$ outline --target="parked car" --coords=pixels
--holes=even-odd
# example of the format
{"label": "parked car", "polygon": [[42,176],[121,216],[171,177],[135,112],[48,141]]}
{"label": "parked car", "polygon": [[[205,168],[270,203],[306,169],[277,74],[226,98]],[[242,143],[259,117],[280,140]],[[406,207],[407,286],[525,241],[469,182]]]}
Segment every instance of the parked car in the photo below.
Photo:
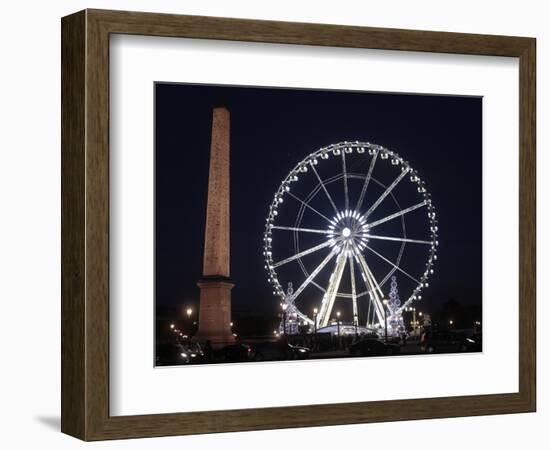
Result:
{"label": "parked car", "polygon": [[482,336],[479,332],[471,336],[466,337],[462,340],[461,351],[466,352],[482,352]]}
{"label": "parked car", "polygon": [[292,359],[300,360],[309,358],[311,351],[311,349],[307,347],[300,346],[288,344]]}
{"label": "parked car", "polygon": [[187,364],[195,364],[207,362],[203,351],[201,347],[198,343],[189,343],[183,344],[181,346],[183,350],[181,356],[187,358]]}
{"label": "parked car", "polygon": [[421,350],[427,353],[447,353],[464,351],[462,349],[464,341],[464,335],[450,331],[427,331],[422,335],[420,344]]}
{"label": "parked car", "polygon": [[350,354],[353,356],[376,356],[395,355],[400,353],[400,346],[395,344],[389,343],[385,343],[379,340],[375,339],[364,339],[352,344],[349,348]]}
{"label": "parked car", "polygon": [[198,344],[190,344],[184,345],[177,343],[167,343],[163,344],[158,344],[156,348],[156,365],[160,366],[193,364],[205,362],[204,355]]}
{"label": "parked car", "polygon": [[220,349],[215,352],[215,360],[222,362],[243,362],[252,361],[254,358],[254,349],[250,345],[239,343],[228,345]]}
{"label": "parked car", "polygon": [[266,360],[270,361],[275,360],[300,359],[307,359],[310,354],[310,348],[289,344],[283,341],[272,341],[268,342],[257,343],[254,348],[255,352],[254,361],[262,361]]}

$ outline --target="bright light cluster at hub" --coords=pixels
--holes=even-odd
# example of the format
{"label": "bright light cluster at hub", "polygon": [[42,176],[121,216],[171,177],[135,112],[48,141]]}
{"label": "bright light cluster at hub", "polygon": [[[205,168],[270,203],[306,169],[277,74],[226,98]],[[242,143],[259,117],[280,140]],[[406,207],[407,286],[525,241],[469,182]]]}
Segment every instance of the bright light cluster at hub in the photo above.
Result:
{"label": "bright light cluster at hub", "polygon": [[[421,290],[428,286],[428,277],[433,274],[438,242],[438,228],[435,209],[425,183],[407,161],[394,152],[379,145],[356,141],[338,143],[322,148],[306,157],[294,167],[280,185],[269,208],[263,240],[263,253],[269,282],[273,288],[273,293],[284,302],[291,301],[301,321],[313,326],[314,322],[309,312],[300,307],[300,296],[308,286],[314,286],[319,291],[318,312],[315,316],[315,326],[322,327],[329,325],[337,301],[351,300],[353,324],[374,328],[382,327],[385,319],[384,302],[389,293],[388,280],[397,275],[413,282],[407,298],[394,313],[398,314],[412,302],[421,300]],[[405,245],[426,246],[425,261],[416,259],[408,266],[402,261]],[[284,223],[278,219],[287,199],[299,208],[293,223]],[[418,222],[416,230],[423,228],[422,236],[406,236],[405,217]],[[409,182],[416,199],[411,203],[412,195],[400,200],[396,187]],[[279,258],[278,247],[286,240],[294,243],[295,253]],[[280,279],[280,269],[291,264],[297,265],[292,279]],[[305,235],[318,238],[318,243],[301,250],[300,239]],[[383,165],[385,173],[391,173],[391,182],[383,183],[376,178],[376,169],[381,170]],[[352,157],[366,163],[364,171],[351,170],[349,166]],[[305,212],[316,217],[316,226],[301,226]],[[401,230],[399,234],[383,233],[384,226],[401,223]],[[295,287],[290,300],[281,285],[292,281]],[[319,261],[309,267],[303,260],[308,255],[318,255]],[[317,281],[322,271],[331,271],[326,282]],[[311,190],[304,197],[304,187],[301,183],[311,184]],[[397,254],[391,254],[390,245],[399,245]],[[347,289],[343,288],[342,276],[346,274]],[[422,222],[418,218],[418,212],[424,210]],[[343,195],[334,195],[335,185]],[[358,308],[362,301],[364,307],[361,316]],[[323,209],[318,203],[321,197],[324,203]]]}

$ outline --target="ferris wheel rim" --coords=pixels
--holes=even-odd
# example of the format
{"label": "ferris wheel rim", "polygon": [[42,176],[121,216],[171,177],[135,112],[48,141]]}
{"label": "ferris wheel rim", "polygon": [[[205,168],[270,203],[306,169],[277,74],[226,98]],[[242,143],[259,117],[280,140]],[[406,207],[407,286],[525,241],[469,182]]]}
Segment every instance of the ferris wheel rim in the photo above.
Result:
{"label": "ferris wheel rim", "polygon": [[[425,183],[411,166],[396,153],[382,146],[365,142],[356,141],[352,142],[345,141],[321,148],[305,157],[295,165],[280,185],[270,206],[264,233],[264,254],[269,276],[268,281],[274,285],[274,293],[284,299],[284,294],[273,264],[270,235],[273,228],[274,219],[277,214],[277,207],[285,194],[289,193],[293,197],[303,203],[300,199],[290,192],[289,187],[291,183],[298,180],[297,173],[307,172],[309,166],[315,174],[321,187],[325,192],[337,216],[340,212],[336,206],[315,168],[319,158],[327,159],[330,151],[335,155],[342,155],[343,175],[345,190],[346,212],[349,207],[345,153],[364,153],[367,148],[369,154],[373,156],[357,207],[362,200],[368,184],[372,178],[372,171],[377,157],[381,154],[381,159],[391,159],[392,165],[400,165],[402,172],[367,211],[363,216],[368,217],[391,192],[394,187],[407,175],[410,174],[410,180],[418,185],[417,189],[424,199],[420,204],[409,207],[375,222],[379,224],[423,206],[427,206],[430,229],[430,241],[424,241],[409,239],[407,241],[427,244],[431,246],[425,270],[419,281],[395,265],[393,271],[389,272],[386,281],[397,269],[418,283],[407,300],[403,302],[399,311],[407,307],[412,301],[421,299],[420,293],[423,287],[428,287],[427,282],[429,275],[433,274],[433,266],[436,259],[436,249],[438,245],[437,222],[435,218],[435,209],[431,201],[430,195],[425,188]],[[336,289],[331,291],[331,299],[333,304],[336,297],[342,297],[338,292],[341,276],[348,259],[339,255],[335,269],[339,274]],[[385,240],[402,240],[394,237],[369,235],[368,237]],[[394,264],[367,245],[368,249],[392,265]],[[323,268],[333,256],[331,251],[328,256],[319,267]],[[312,210],[331,223],[329,218],[308,206]],[[289,259],[302,261],[300,254],[296,257]],[[402,241],[401,253],[406,242]],[[309,318],[307,314],[300,312],[304,317]],[[354,303],[358,297],[354,292]],[[319,248],[325,248],[327,245],[320,245]],[[354,260],[350,258],[351,268]],[[365,269],[369,270],[365,262]],[[327,289],[331,287],[330,281]],[[301,212],[303,217],[303,205]]]}

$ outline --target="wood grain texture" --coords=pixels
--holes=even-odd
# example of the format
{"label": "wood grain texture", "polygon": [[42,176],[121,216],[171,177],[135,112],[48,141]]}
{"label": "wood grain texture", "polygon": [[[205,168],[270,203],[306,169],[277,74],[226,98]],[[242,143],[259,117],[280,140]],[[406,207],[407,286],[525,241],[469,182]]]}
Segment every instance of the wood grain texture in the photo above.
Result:
{"label": "wood grain texture", "polygon": [[[62,431],[85,440],[93,440],[313,426],[535,411],[536,402],[535,281],[535,168],[535,39],[528,38],[263,21],[113,11],[88,10],[63,18],[62,24],[62,347]],[[519,287],[520,317],[519,392],[493,395],[436,398],[222,411],[109,417],[109,57],[109,37],[110,33],[342,47],[520,57],[520,143],[520,236]]]}
{"label": "wood grain texture", "polygon": [[519,371],[519,392],[531,406],[532,410],[536,410],[536,42],[533,38],[526,47],[520,58],[520,72],[519,87],[520,93],[519,116],[519,157],[520,161],[519,174],[520,185],[519,190],[519,299]]}
{"label": "wood grain texture", "polygon": [[84,241],[85,225],[85,209],[84,205],[85,189],[84,175],[85,147],[85,12],[80,12],[63,19],[61,56],[62,64],[62,125],[61,134],[62,152],[61,189],[62,193],[61,216],[62,244],[61,273],[62,302],[61,309],[62,319],[61,342],[62,364],[61,376],[62,390],[62,406],[61,427],[62,431],[79,437],[83,436],[85,429],[83,412],[85,408],[85,362],[83,357],[85,350],[84,334],[85,326],[84,303],[85,259]]}

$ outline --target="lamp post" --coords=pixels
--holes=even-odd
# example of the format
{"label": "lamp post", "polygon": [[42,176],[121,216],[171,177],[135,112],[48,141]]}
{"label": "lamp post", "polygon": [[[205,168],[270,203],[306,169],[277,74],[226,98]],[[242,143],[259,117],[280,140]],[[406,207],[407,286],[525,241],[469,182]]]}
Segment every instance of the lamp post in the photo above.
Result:
{"label": "lamp post", "polygon": [[192,335],[193,333],[193,325],[191,321],[193,312],[193,310],[191,307],[187,307],[185,312],[186,312],[188,323],[189,321],[189,334]]}
{"label": "lamp post", "polygon": [[340,311],[338,311],[336,312],[337,320],[337,326],[338,344],[338,349],[342,348],[341,347],[341,343],[340,326]]}
{"label": "lamp post", "polygon": [[479,333],[481,330],[481,322],[479,321],[475,321],[474,324],[474,331],[475,333]]}
{"label": "lamp post", "polygon": [[313,310],[314,320],[314,333],[316,336],[317,332],[317,326],[318,308],[314,308]]}
{"label": "lamp post", "polygon": [[[416,332],[418,327],[418,323],[416,315],[416,308],[414,307],[407,307],[406,310],[408,311],[412,311],[413,317],[412,324],[414,333],[416,336]],[[418,314],[421,315],[421,313]]]}
{"label": "lamp post", "polygon": [[313,310],[314,322],[314,348],[317,349],[317,330],[318,324],[317,320],[318,314],[318,308],[314,308]]}
{"label": "lamp post", "polygon": [[453,324],[454,324],[453,320],[449,320],[449,329],[452,329],[453,328]]}
{"label": "lamp post", "polygon": [[387,309],[388,301],[389,300],[385,299],[383,301],[384,309],[383,307],[384,313],[385,331],[385,343],[389,342],[388,341],[387,319]]}

